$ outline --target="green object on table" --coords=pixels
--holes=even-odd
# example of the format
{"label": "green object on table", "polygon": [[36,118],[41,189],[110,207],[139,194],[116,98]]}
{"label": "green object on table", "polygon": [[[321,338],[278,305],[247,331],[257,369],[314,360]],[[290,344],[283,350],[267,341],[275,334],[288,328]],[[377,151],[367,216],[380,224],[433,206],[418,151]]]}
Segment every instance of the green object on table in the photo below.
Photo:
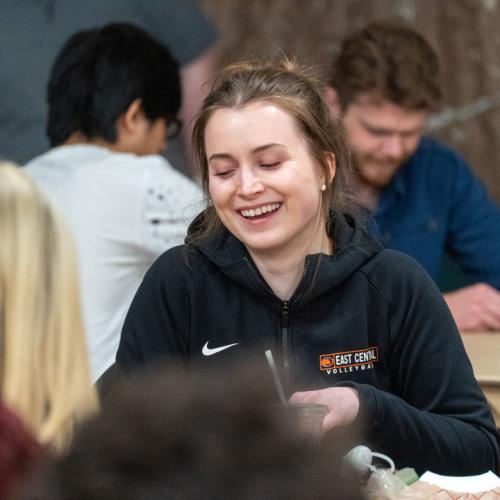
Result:
{"label": "green object on table", "polygon": [[395,474],[397,476],[408,486],[415,482],[419,479],[419,477],[416,472],[413,468],[408,468],[408,467],[397,471]]}

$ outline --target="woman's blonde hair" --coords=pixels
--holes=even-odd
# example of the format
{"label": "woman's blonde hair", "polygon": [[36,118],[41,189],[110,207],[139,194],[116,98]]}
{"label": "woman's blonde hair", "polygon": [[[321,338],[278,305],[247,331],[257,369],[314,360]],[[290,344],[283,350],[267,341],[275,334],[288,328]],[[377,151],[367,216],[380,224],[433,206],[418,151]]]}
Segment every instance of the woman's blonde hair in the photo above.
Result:
{"label": "woman's blonde hair", "polygon": [[0,162],[0,386],[3,400],[20,415],[41,441],[60,449],[68,443],[76,420],[96,407],[96,397],[91,381],[80,304],[75,252],[70,234],[49,204],[20,169],[12,164]]}

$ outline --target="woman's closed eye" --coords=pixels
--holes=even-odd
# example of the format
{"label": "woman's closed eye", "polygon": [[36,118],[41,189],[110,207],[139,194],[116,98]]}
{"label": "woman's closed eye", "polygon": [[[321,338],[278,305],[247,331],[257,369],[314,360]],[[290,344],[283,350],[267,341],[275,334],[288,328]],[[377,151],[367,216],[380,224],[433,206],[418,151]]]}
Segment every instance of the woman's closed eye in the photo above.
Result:
{"label": "woman's closed eye", "polygon": [[212,175],[219,177],[227,177],[236,170],[234,169],[230,169],[226,170],[217,171]]}
{"label": "woman's closed eye", "polygon": [[218,177],[224,178],[229,176],[236,171],[236,166],[234,165],[217,165],[212,168],[212,175]]}
{"label": "woman's closed eye", "polygon": [[260,166],[263,168],[270,169],[278,167],[281,163],[280,161],[275,161],[273,162],[264,162],[260,163]]}

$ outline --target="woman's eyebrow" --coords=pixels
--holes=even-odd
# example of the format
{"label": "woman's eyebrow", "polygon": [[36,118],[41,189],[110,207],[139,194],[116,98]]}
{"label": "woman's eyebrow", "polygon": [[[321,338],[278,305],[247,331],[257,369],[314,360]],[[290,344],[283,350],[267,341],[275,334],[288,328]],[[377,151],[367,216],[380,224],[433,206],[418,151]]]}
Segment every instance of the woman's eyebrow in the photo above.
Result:
{"label": "woman's eyebrow", "polygon": [[208,162],[218,159],[233,159],[233,158],[230,154],[226,153],[215,153],[209,156],[211,157],[208,158]]}
{"label": "woman's eyebrow", "polygon": [[[270,144],[265,144],[252,149],[252,153],[255,154],[274,147],[285,148],[284,144],[276,143],[268,143]],[[234,159],[232,155],[228,153],[212,153],[208,158],[208,162],[212,162],[210,161],[220,159],[230,160]]]}
{"label": "woman's eyebrow", "polygon": [[270,148],[274,147],[278,146],[277,147],[283,148],[286,147],[282,144],[278,143],[270,143],[268,144],[267,144],[260,146],[257,147],[252,150],[252,153],[257,153]]}

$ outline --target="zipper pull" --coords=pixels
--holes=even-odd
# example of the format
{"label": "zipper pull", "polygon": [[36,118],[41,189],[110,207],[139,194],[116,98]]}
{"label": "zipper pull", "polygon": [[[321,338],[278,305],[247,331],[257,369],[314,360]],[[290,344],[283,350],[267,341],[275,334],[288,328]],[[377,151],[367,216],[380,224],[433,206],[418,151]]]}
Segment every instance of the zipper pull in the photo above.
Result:
{"label": "zipper pull", "polygon": [[289,316],[289,305],[288,301],[284,301],[282,304],[281,315],[281,327],[284,328],[288,328]]}

